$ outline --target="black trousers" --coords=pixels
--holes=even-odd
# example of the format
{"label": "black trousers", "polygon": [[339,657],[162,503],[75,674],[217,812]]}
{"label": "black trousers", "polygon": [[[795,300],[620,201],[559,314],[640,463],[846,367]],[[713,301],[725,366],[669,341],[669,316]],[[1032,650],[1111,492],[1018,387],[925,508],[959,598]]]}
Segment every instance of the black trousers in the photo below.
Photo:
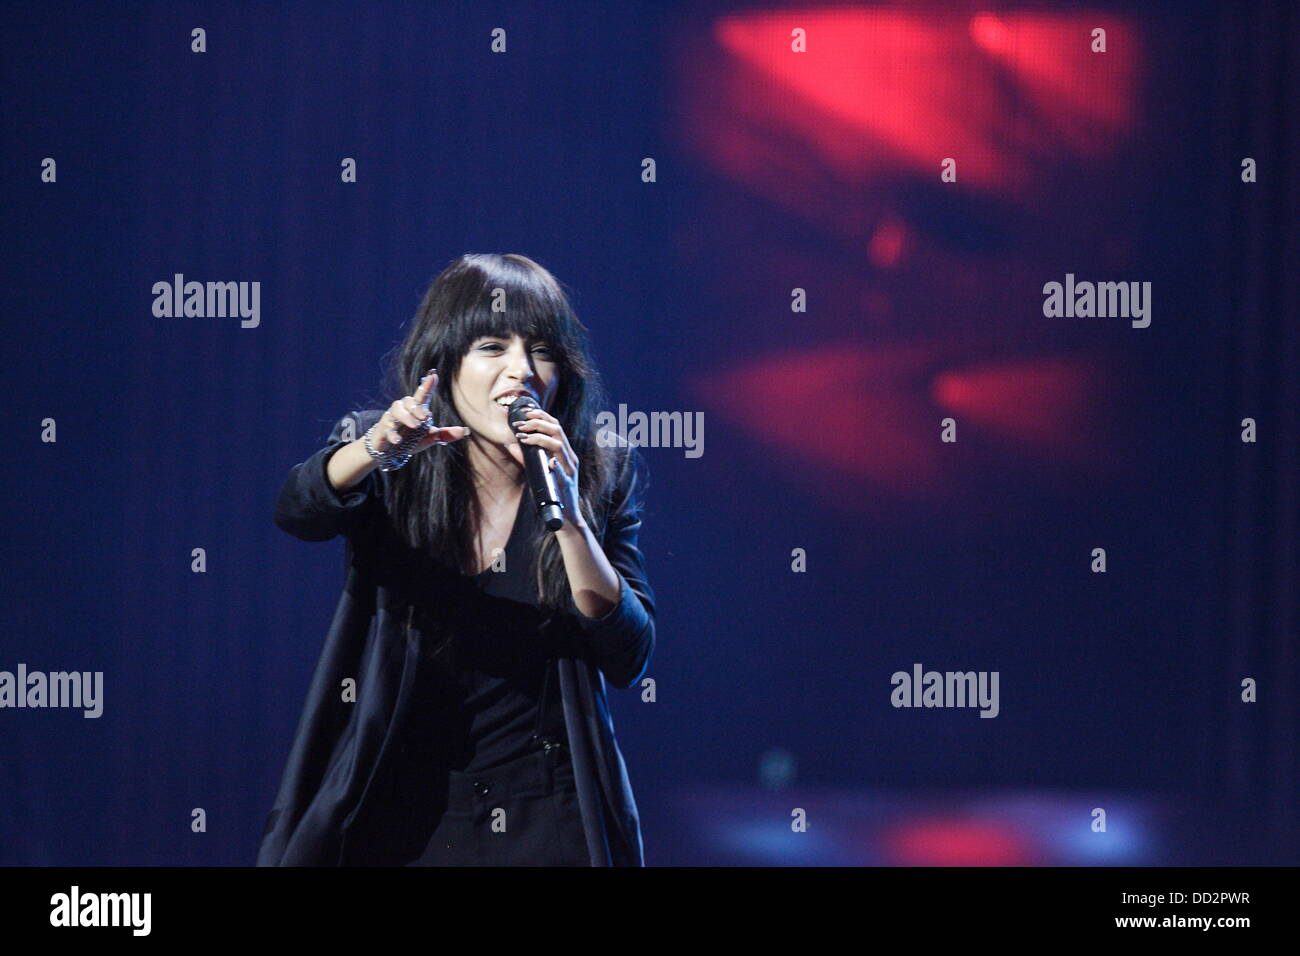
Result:
{"label": "black trousers", "polygon": [[548,750],[539,749],[493,769],[471,773],[449,771],[447,806],[423,853],[407,866],[590,866],[590,859],[585,840],[572,767],[566,747],[552,747]]}

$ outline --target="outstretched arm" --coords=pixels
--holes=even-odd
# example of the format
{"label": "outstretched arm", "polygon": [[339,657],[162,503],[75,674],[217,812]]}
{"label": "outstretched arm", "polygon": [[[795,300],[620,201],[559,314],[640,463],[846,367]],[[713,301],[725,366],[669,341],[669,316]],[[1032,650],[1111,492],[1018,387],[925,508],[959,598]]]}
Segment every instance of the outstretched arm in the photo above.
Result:
{"label": "outstretched arm", "polygon": [[[378,476],[374,474],[374,467],[339,467],[333,460],[341,455],[355,456],[356,450],[367,462],[371,460],[358,439],[353,441],[350,436],[359,435],[378,419],[380,411],[371,410],[347,414],[335,425],[325,447],[292,468],[278,496],[274,514],[275,524],[283,530],[305,541],[326,541],[341,533],[348,533],[378,493]],[[353,479],[350,485],[336,487],[330,477],[344,473]]]}

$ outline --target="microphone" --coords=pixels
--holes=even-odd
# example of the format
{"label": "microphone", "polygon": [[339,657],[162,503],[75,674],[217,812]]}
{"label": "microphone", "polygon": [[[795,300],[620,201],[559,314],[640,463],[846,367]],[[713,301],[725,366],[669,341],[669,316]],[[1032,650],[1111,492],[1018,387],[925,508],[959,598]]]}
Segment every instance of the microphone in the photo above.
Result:
{"label": "microphone", "polygon": [[[548,465],[548,455],[541,447],[521,443],[527,481],[537,505],[538,514],[548,531],[557,531],[563,524],[563,506],[560,502],[554,484],[554,476]],[[508,422],[518,438],[517,425],[529,420],[526,415],[529,410],[540,407],[535,399],[528,395],[522,395],[511,404],[508,414]]]}

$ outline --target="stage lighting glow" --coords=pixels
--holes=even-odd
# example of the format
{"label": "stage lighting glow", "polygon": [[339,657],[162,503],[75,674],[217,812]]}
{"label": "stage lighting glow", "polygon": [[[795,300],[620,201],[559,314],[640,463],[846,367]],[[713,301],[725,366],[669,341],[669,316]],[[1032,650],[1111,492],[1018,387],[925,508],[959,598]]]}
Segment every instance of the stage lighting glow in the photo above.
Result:
{"label": "stage lighting glow", "polygon": [[949,819],[932,817],[911,820],[898,825],[886,835],[885,842],[894,862],[904,865],[965,866],[1016,866],[1039,865],[1045,862],[1033,850],[1032,845],[1008,823]]}

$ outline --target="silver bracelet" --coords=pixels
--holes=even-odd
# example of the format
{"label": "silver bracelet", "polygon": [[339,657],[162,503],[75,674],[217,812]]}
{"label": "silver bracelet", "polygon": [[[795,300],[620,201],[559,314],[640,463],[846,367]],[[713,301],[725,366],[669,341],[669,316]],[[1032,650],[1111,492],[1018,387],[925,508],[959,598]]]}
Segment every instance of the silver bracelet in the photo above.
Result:
{"label": "silver bracelet", "polygon": [[372,425],[362,436],[363,446],[372,459],[377,462],[379,471],[388,472],[394,471],[399,469],[409,462],[411,455],[404,456],[394,455],[391,451],[379,452],[374,449],[371,443],[371,433],[376,426]]}

